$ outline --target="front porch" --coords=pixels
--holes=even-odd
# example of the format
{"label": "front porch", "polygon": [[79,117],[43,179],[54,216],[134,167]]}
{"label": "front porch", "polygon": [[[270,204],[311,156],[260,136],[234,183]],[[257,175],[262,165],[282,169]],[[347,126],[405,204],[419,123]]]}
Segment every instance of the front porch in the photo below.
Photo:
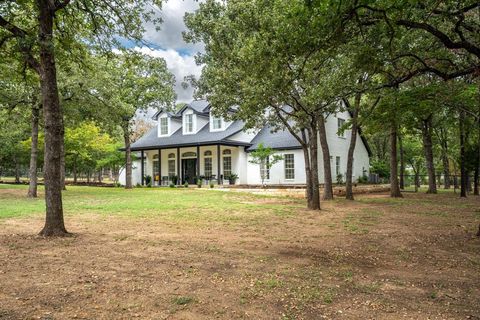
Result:
{"label": "front porch", "polygon": [[217,144],[215,145],[202,145],[178,147],[167,147],[155,149],[150,149],[140,150],[140,168],[141,185],[151,184],[151,186],[169,186],[170,184],[181,185],[186,183],[191,184],[197,184],[199,178],[202,180],[202,184],[208,184],[212,183],[221,185],[226,184],[230,184],[230,178],[236,175],[235,184],[246,183],[246,157],[243,146],[234,146]]}

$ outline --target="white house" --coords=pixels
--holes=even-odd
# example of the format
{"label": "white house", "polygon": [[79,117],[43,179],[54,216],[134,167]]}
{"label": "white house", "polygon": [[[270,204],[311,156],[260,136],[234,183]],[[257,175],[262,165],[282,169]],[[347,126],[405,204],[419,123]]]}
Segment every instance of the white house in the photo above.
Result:
{"label": "white house", "polygon": [[[222,184],[227,182],[229,176],[235,173],[238,177],[235,184],[248,185],[261,185],[259,165],[250,163],[250,152],[256,149],[261,142],[266,147],[270,147],[284,157],[281,161],[273,165],[268,174],[267,185],[301,185],[306,183],[303,151],[298,141],[286,130],[273,132],[268,126],[256,131],[245,130],[243,121],[226,121],[222,118],[213,116],[208,102],[204,100],[196,100],[174,113],[161,110],[155,114],[154,119],[159,123],[131,146],[132,151],[138,152],[142,160],[134,162],[132,178],[134,184],[145,184],[145,176],[152,176],[152,185],[167,185],[173,182],[180,184],[187,182],[191,184],[196,182],[197,177],[201,177],[205,182],[211,181]],[[332,173],[334,181],[339,173],[345,177],[348,147],[351,135],[351,129],[340,133],[338,129],[351,117],[347,111],[328,116],[326,123],[327,139],[330,148]],[[363,175],[368,175],[370,151],[364,138],[358,133],[353,167],[354,181]],[[319,176],[320,184],[324,182],[322,153],[319,147]],[[125,173],[123,169],[120,175],[120,183],[125,184]]]}

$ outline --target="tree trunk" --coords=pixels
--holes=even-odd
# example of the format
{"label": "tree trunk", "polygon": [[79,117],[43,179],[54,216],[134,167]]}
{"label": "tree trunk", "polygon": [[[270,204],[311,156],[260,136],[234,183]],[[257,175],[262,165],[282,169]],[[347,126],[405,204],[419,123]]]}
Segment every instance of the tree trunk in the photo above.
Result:
{"label": "tree trunk", "polygon": [[444,189],[450,189],[450,177],[449,162],[448,155],[445,150],[444,152],[442,149],[442,159],[444,175]]}
{"label": "tree trunk", "polygon": [[405,189],[405,166],[404,153],[403,142],[402,138],[400,134],[398,134],[398,138],[400,157],[400,180],[399,185],[400,183],[400,189],[403,190]]}
{"label": "tree trunk", "polygon": [[122,127],[124,136],[125,148],[125,157],[126,161],[125,168],[125,176],[126,178],[125,189],[132,189],[132,168],[131,149],[130,134],[129,125],[129,121],[124,121],[124,123]]}
{"label": "tree trunk", "polygon": [[361,94],[357,93],[355,97],[354,108],[352,111],[352,119],[351,137],[349,145],[348,153],[347,158],[346,186],[346,199],[350,200],[354,200],[353,191],[353,169],[354,153],[356,145],[358,126],[358,114],[360,106]]}
{"label": "tree trunk", "polygon": [[[61,148],[61,154],[60,152],[61,159],[61,164],[60,171],[61,175],[60,179],[61,185],[62,190],[66,190],[65,175],[65,154],[64,143],[62,143]],[[64,131],[63,120],[62,123],[62,136],[64,136]]]}
{"label": "tree trunk", "polygon": [[480,193],[479,189],[480,177],[479,178],[480,172],[480,111],[479,113],[479,117],[477,121],[478,121],[478,127],[477,156],[475,169],[474,178],[474,195],[479,195]]}
{"label": "tree trunk", "polygon": [[461,110],[460,111],[459,121],[460,137],[460,170],[461,174],[460,197],[467,197],[467,173],[465,165],[466,165],[465,160],[465,129],[464,125],[465,117],[465,111]]}
{"label": "tree trunk", "polygon": [[53,31],[53,24],[54,10],[51,6],[53,2],[46,0],[37,0],[39,12],[39,26],[40,78],[45,127],[45,153],[44,157],[45,165],[45,187],[46,219],[44,227],[41,231],[39,235],[48,236],[63,236],[67,234],[64,223],[62,200],[61,169],[61,156],[63,140],[63,117],[59,102],[54,52]]}
{"label": "tree trunk", "polygon": [[18,160],[18,156],[16,155],[14,156],[15,172],[15,182],[16,184],[20,184],[20,164]]}
{"label": "tree trunk", "polygon": [[392,123],[390,129],[390,180],[391,188],[390,193],[391,197],[402,197],[402,195],[399,187],[398,174],[397,146],[397,128],[395,123]]}
{"label": "tree trunk", "polygon": [[39,121],[39,115],[40,111],[38,106],[32,106],[31,133],[31,152],[30,156],[29,179],[29,188],[27,196],[30,198],[37,198],[37,169],[38,147]]}
{"label": "tree trunk", "polygon": [[73,163],[73,183],[76,184],[77,184],[77,161],[76,156],[74,156]]}
{"label": "tree trunk", "polygon": [[415,187],[415,192],[418,192],[419,185],[420,181],[419,180],[419,175],[418,171],[415,171],[414,181]]}
{"label": "tree trunk", "polygon": [[[311,167],[309,151],[308,144],[304,143],[306,144],[302,144],[302,146],[304,157],[305,164],[306,180],[306,189],[307,207],[308,209],[312,209],[313,205],[312,204],[313,192],[312,183],[311,176],[312,178],[311,171]],[[307,139],[305,129],[301,130],[302,139],[303,141],[307,141]]]}
{"label": "tree trunk", "polygon": [[316,123],[312,121],[312,126],[309,132],[309,146],[310,150],[311,182],[312,194],[311,205],[310,209],[315,210],[320,210],[320,192],[319,188],[318,167],[318,129]]}
{"label": "tree trunk", "polygon": [[323,200],[333,200],[333,189],[331,169],[330,158],[329,146],[328,145],[325,124],[325,119],[323,115],[319,117],[318,125],[319,133],[318,132],[323,157],[324,179],[324,189]]}
{"label": "tree trunk", "polygon": [[437,192],[435,172],[432,144],[432,121],[433,115],[431,115],[426,119],[422,120],[422,130],[423,146],[428,176],[428,188],[427,193],[432,193],[436,194]]}

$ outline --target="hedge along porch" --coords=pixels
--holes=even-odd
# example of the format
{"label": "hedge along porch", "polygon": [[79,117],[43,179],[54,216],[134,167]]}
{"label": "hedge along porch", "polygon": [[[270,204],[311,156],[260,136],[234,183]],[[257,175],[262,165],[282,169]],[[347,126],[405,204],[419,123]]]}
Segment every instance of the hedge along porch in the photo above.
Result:
{"label": "hedge along porch", "polygon": [[223,184],[229,182],[229,177],[233,174],[237,175],[236,184],[246,183],[246,160],[243,146],[236,146],[216,144],[217,145],[202,145],[183,147],[172,147],[156,149],[140,150],[140,156],[143,161],[136,162],[140,167],[140,185],[146,185],[147,181],[146,177],[150,175],[152,186],[169,186],[171,183],[179,185],[184,183],[195,184],[198,178],[202,179],[204,184],[213,183]]}

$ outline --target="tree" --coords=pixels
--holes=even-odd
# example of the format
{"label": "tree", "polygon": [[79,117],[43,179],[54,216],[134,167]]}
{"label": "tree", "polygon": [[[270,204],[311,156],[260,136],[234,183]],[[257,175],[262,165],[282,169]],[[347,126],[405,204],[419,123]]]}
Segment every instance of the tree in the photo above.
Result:
{"label": "tree", "polygon": [[113,144],[112,138],[108,135],[101,132],[99,128],[93,123],[86,122],[74,128],[66,128],[65,135],[65,143],[66,165],[73,171],[74,183],[78,182],[77,181],[78,172],[83,172],[87,174],[87,178],[89,182],[92,173],[98,168],[98,161],[106,156],[107,152],[112,150],[111,149],[110,145]]}
{"label": "tree", "polygon": [[394,81],[397,85],[421,74],[431,74],[446,80],[453,79],[476,73],[479,67],[480,49],[480,41],[478,37],[480,30],[478,24],[480,3],[474,0],[461,1],[449,0],[434,1],[430,0],[420,2],[410,1],[404,1],[393,5],[389,2],[381,0],[368,1],[348,0],[339,5],[337,13],[344,29],[346,25],[353,25],[357,27],[357,32],[366,32],[366,28],[377,30],[377,38],[385,38],[388,50],[384,50],[391,53],[388,59],[390,63],[399,63],[408,65]]}
{"label": "tree", "polygon": [[403,139],[404,143],[405,162],[409,165],[412,170],[414,175],[413,182],[416,193],[420,184],[420,175],[424,173],[425,167],[425,161],[423,152],[423,148],[422,144],[417,135],[405,135]]}
{"label": "tree", "polygon": [[146,110],[150,107],[155,108],[171,108],[175,99],[173,87],[175,79],[168,70],[165,60],[161,58],[156,58],[133,51],[129,51],[115,55],[109,60],[98,59],[98,64],[103,67],[103,71],[96,74],[96,81],[91,84],[91,90],[88,90],[89,94],[103,106],[100,117],[108,119],[122,128],[125,152],[126,181],[125,188],[132,189],[132,157],[131,152],[132,122],[137,110]]}
{"label": "tree", "polygon": [[271,167],[275,164],[283,159],[282,155],[277,155],[273,149],[269,147],[265,147],[261,142],[256,149],[249,154],[253,158],[248,162],[259,165],[260,170],[260,174],[262,186],[265,186],[264,182],[268,175]]}
{"label": "tree", "polygon": [[[19,60],[38,74],[40,79],[41,97],[45,126],[45,186],[46,218],[45,225],[40,234],[44,236],[63,236],[67,234],[63,217],[61,169],[62,165],[63,135],[63,115],[58,92],[56,64],[56,53],[71,58],[76,53],[83,53],[82,48],[84,44],[89,44],[97,49],[106,49],[110,52],[113,45],[119,46],[118,36],[140,40],[143,34],[142,21],[152,21],[153,10],[145,11],[146,6],[150,1],[136,0],[134,4],[120,1],[101,1],[85,0],[73,3],[69,0],[58,1],[44,0],[31,1],[2,3],[0,13],[0,44],[8,49],[11,56],[18,56]],[[159,4],[158,0],[153,3]]]}
{"label": "tree", "polygon": [[30,109],[31,115],[31,134],[30,155],[29,182],[28,197],[37,197],[37,160],[38,150],[37,146],[39,127],[39,119],[41,106],[38,100],[39,97],[38,82],[37,76],[28,70],[18,71],[22,68],[15,59],[7,58],[4,64],[0,64],[1,83],[0,88],[0,109],[4,108],[11,111],[15,110],[19,112],[23,113]]}
{"label": "tree", "polygon": [[28,162],[28,150],[22,147],[21,141],[27,139],[29,132],[28,126],[25,120],[29,115],[21,109],[7,110],[0,108],[0,126],[3,130],[0,130],[0,166],[4,169],[12,169],[15,177],[15,183],[20,183],[20,172],[21,168],[26,166]]}
{"label": "tree", "polygon": [[[246,127],[258,127],[267,122],[273,123],[277,129],[287,129],[302,147],[305,161],[308,206],[312,209],[320,209],[320,202],[318,184],[318,135],[323,156],[325,187],[324,198],[333,198],[329,148],[326,139],[325,120],[329,114],[338,111],[340,100],[344,95],[345,86],[338,86],[340,82],[355,83],[348,69],[340,48],[333,46],[336,38],[331,36],[332,28],[325,28],[331,18],[329,5],[315,7],[311,2],[297,1],[231,1],[224,4],[212,1],[201,4],[198,12],[186,16],[186,24],[190,31],[184,36],[187,41],[202,41],[205,45],[206,53],[199,56],[199,62],[205,64],[201,79],[196,83],[200,86],[198,94],[206,96],[218,112],[246,121]],[[231,114],[229,109],[233,106],[238,106],[235,113]]]}

